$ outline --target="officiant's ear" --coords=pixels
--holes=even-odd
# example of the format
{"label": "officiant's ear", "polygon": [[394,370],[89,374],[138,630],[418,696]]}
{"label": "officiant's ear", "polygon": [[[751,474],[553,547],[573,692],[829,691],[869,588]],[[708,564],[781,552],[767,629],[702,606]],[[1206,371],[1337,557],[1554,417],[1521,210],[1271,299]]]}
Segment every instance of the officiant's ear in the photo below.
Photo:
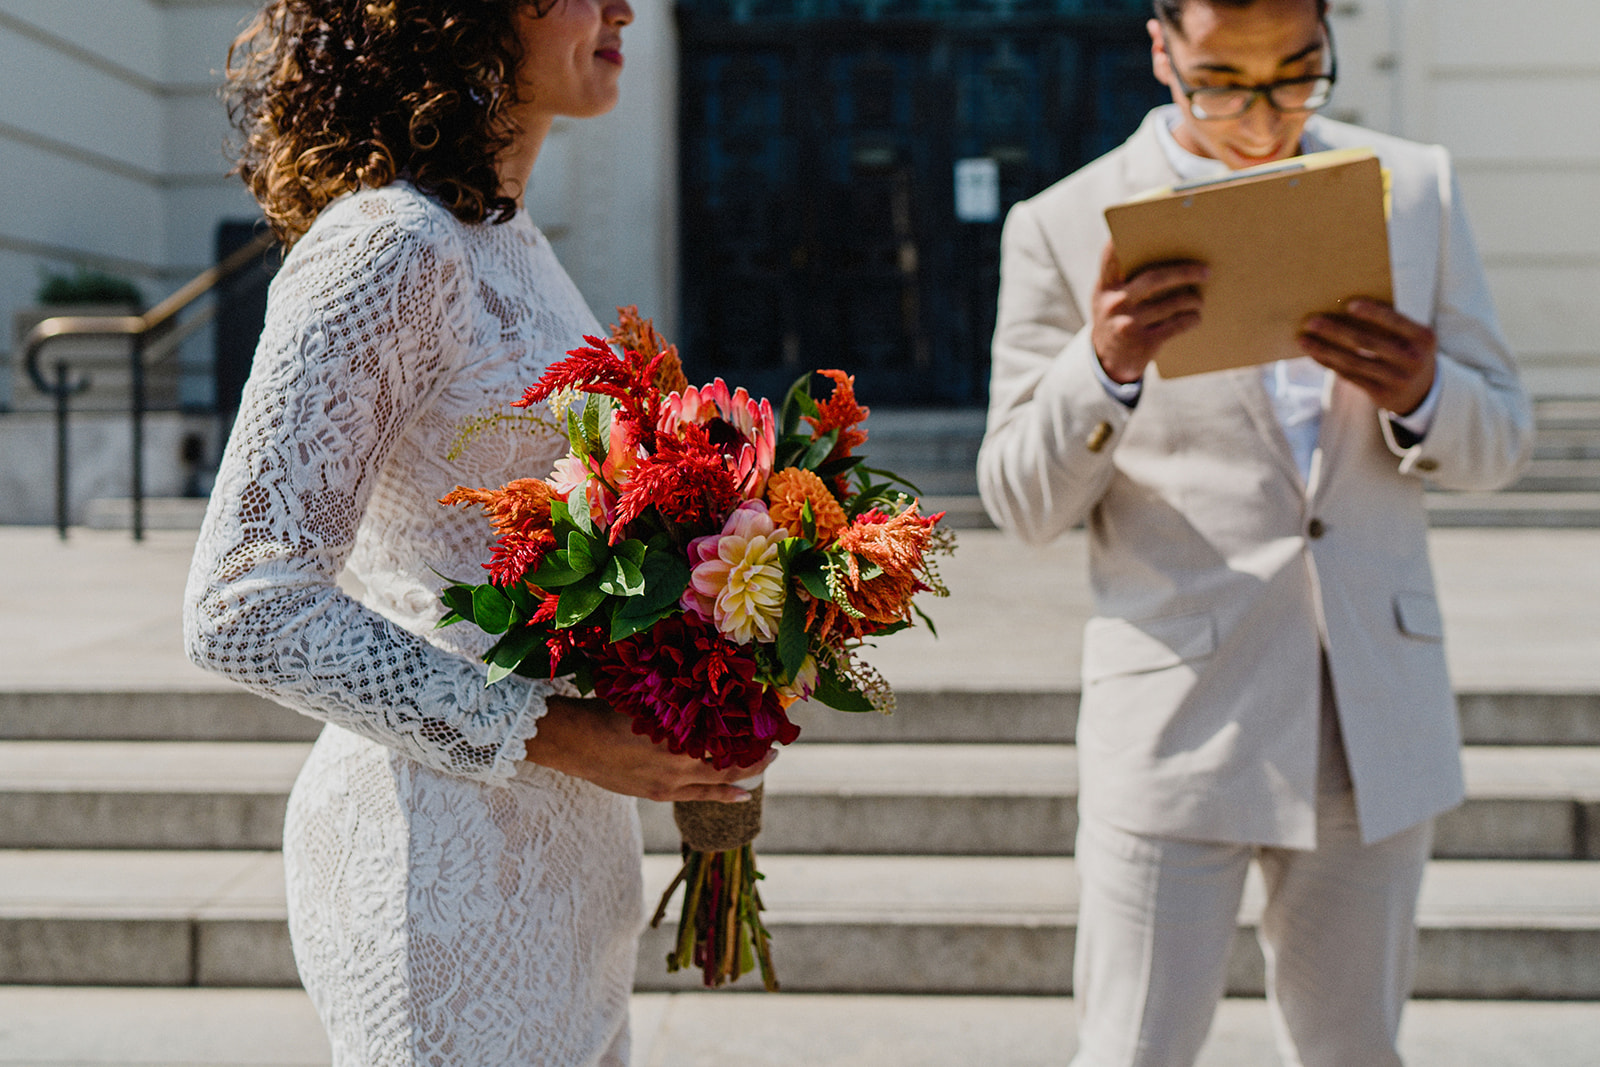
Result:
{"label": "officiant's ear", "polygon": [[1146,28],[1151,40],[1151,50],[1152,72],[1157,81],[1170,87],[1172,83],[1172,68],[1170,55],[1166,50],[1161,19],[1152,17],[1147,21]]}

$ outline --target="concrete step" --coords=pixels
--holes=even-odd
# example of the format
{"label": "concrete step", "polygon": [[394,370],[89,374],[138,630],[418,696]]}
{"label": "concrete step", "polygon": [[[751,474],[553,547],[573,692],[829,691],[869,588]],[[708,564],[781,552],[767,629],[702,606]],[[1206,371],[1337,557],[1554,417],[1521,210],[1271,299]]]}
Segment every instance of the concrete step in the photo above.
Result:
{"label": "concrete step", "polygon": [[[1073,860],[1061,858],[800,857],[770,854],[762,857],[767,920],[785,987],[797,992],[1004,994],[1069,993],[1076,893]],[[37,851],[0,851],[0,984],[290,987],[297,983],[284,918],[281,857],[271,853]],[[1429,868],[1419,911],[1418,995],[1427,997],[1600,999],[1600,862],[1537,863],[1481,861],[1438,861]],[[1261,994],[1261,956],[1249,931],[1260,911],[1260,881],[1252,876],[1228,980],[1232,994]],[[692,989],[693,975],[667,975],[661,963],[674,936],[670,923],[645,935],[640,946],[639,990]],[[666,886],[678,865],[677,856],[645,857],[646,894]]]}
{"label": "concrete step", "polygon": [[[787,750],[769,773],[762,843],[765,851],[794,854],[1071,855],[1077,822],[1076,757],[1066,745],[891,745],[801,744]],[[264,850],[280,846],[286,797],[308,749],[300,743],[0,742],[0,848]],[[1439,821],[1435,855],[1455,858],[1600,859],[1600,748],[1477,748],[1465,752],[1469,800]],[[669,804],[641,804],[647,849],[668,853],[678,846]]]}
{"label": "concrete step", "polygon": [[[142,503],[142,521],[145,530],[199,530],[209,501],[205,498],[157,496],[145,498]],[[132,525],[132,502],[130,497],[100,497],[89,500],[85,506],[83,525],[94,530],[129,530]]]}
{"label": "concrete step", "polygon": [[1425,498],[1431,527],[1493,527],[1582,528],[1600,527],[1600,492],[1464,492],[1430,491]]}
{"label": "concrete step", "polygon": [[1534,456],[1536,460],[1586,460],[1600,459],[1600,427],[1586,423],[1557,423],[1550,425],[1540,425],[1536,434]]}
{"label": "concrete step", "polygon": [[[189,690],[0,690],[0,740],[225,741],[314,741],[322,724],[237,688]],[[808,742],[907,743],[1068,743],[1074,738],[1080,694],[1072,689],[921,689],[899,685],[894,715],[848,714],[809,704],[798,705],[790,712]],[[1457,694],[1464,737],[1468,745],[1600,745],[1600,691],[1575,688],[1566,690],[1475,690]]]}
{"label": "concrete step", "polygon": [[[700,1067],[721,1063],[781,1067],[1063,1067],[1077,1047],[1074,1005],[1068,998],[795,994],[768,996],[713,993],[644,993],[632,998],[633,1067]],[[310,1001],[298,990],[132,989],[12,986],[0,990],[0,1066],[23,1067],[327,1067],[331,1053]],[[1409,1004],[1402,1022],[1401,1050],[1409,1067],[1593,1067],[1592,1049],[1600,1046],[1600,1005],[1582,1003],[1421,1001]],[[1265,1001],[1231,998],[1221,1004],[1197,1067],[1254,1067],[1276,1061]]]}
{"label": "concrete step", "polygon": [[1600,492],[1600,458],[1588,459],[1536,459],[1530,465],[1528,470],[1509,490],[1515,492],[1572,492],[1591,493]]}

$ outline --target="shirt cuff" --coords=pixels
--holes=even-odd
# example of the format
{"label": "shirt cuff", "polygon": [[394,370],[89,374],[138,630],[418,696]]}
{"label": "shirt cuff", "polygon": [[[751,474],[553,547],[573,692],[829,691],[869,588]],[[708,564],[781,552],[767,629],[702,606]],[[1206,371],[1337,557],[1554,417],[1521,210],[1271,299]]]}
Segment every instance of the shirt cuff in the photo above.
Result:
{"label": "shirt cuff", "polygon": [[1408,415],[1402,416],[1389,412],[1385,413],[1394,426],[1405,431],[1417,441],[1423,439],[1430,429],[1436,413],[1442,384],[1442,376],[1436,372],[1430,390],[1417,408]]}
{"label": "shirt cuff", "polygon": [[[1119,383],[1110,379],[1091,344],[1089,351],[1089,358],[1096,377],[1108,395],[1130,409],[1135,407],[1142,393],[1142,378],[1129,383]],[[1429,402],[1424,400],[1424,406]],[[1434,386],[1437,388],[1437,379]]]}

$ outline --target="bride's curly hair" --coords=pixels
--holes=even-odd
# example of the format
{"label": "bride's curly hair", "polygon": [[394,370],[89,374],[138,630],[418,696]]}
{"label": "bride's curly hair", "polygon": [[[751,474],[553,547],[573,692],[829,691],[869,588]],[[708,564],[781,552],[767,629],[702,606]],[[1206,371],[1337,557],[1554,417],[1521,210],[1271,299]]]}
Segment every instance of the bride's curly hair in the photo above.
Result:
{"label": "bride's curly hair", "polygon": [[291,246],[329,202],[353,189],[382,187],[399,178],[408,180],[466,222],[507,221],[515,211],[514,201],[500,189],[495,159],[512,139],[506,112],[516,100],[520,50],[513,20],[524,8],[543,17],[557,0],[270,0],[229,49],[225,95],[231,120],[242,136],[234,170],[248,185],[280,240]]}

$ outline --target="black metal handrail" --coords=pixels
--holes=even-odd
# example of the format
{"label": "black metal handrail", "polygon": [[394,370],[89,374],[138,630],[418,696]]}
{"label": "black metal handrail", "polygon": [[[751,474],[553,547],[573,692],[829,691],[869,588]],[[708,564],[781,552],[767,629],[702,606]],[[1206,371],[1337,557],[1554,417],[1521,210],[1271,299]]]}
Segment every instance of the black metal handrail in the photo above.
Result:
{"label": "black metal handrail", "polygon": [[168,327],[189,306],[245,267],[276,243],[271,233],[264,233],[217,264],[205,270],[144,314],[120,316],[58,316],[42,320],[29,332],[24,342],[24,366],[36,389],[54,397],[56,421],[56,524],[60,538],[67,537],[68,511],[68,400],[90,387],[87,376],[69,380],[68,358],[55,361],[53,379],[47,379],[40,367],[40,352],[51,342],[62,338],[130,337],[131,517],[133,539],[143,540],[143,444],[145,347],[147,339]]}

